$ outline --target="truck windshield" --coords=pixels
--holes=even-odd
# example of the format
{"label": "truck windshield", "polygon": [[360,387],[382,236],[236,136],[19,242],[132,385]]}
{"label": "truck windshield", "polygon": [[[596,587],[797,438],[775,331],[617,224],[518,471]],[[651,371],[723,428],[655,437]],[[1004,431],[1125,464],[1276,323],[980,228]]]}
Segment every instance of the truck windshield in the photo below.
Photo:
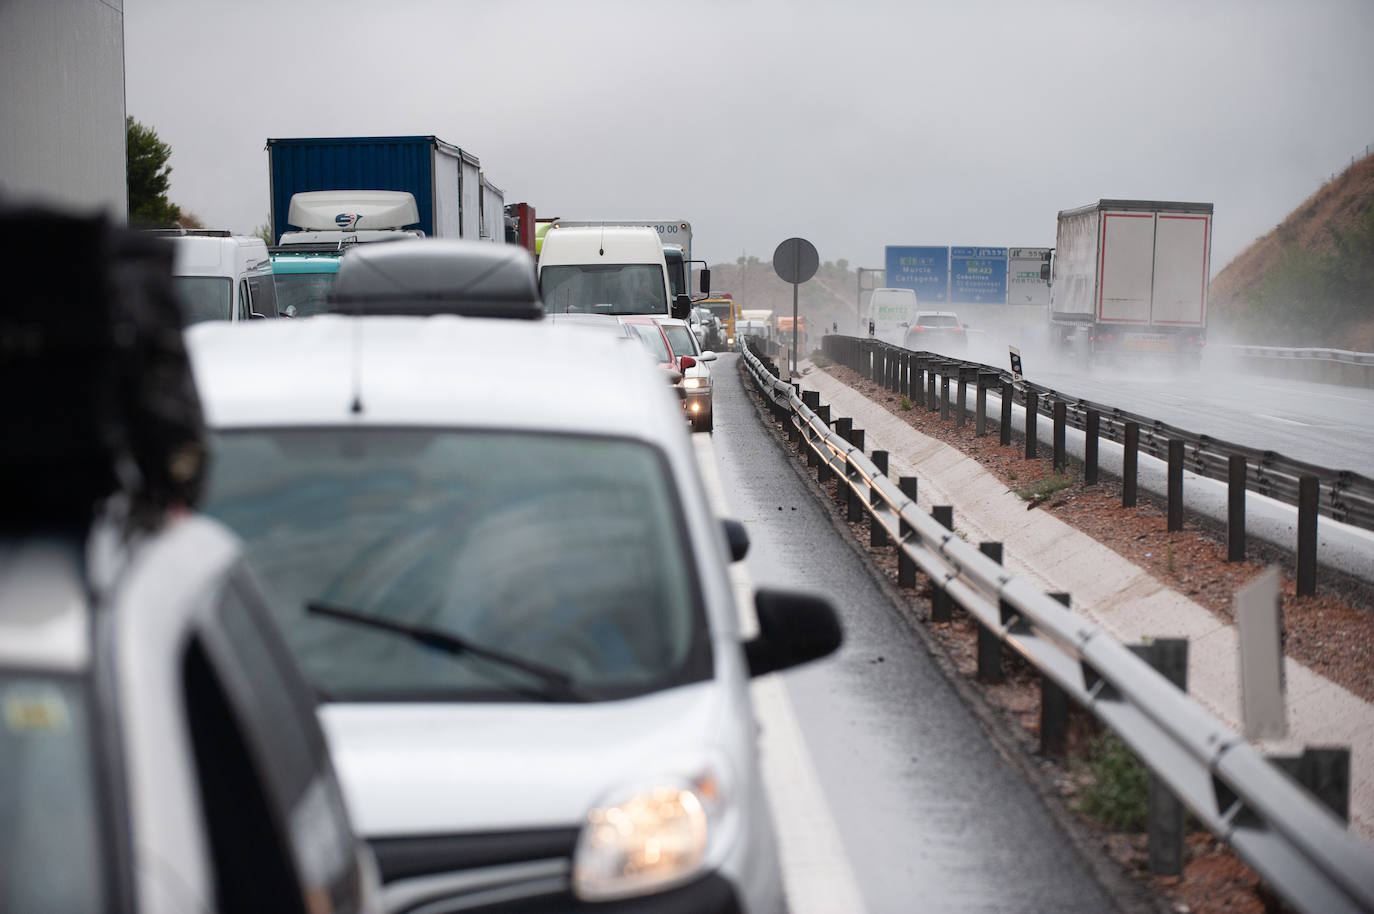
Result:
{"label": "truck windshield", "polygon": [[669,313],[662,267],[657,264],[573,264],[544,266],[540,273],[540,288],[546,313],[578,312],[618,314],[648,314],[665,315]]}
{"label": "truck windshield", "polygon": [[174,276],[174,283],[181,306],[184,320],[187,325],[214,320],[230,320],[232,316],[232,279],[222,277]]}
{"label": "truck windshield", "polygon": [[665,259],[667,264],[670,292],[674,297],[688,292],[686,278],[684,259],[681,250],[665,248]]}
{"label": "truck windshield", "polygon": [[444,654],[392,633],[307,613],[308,604],[322,603],[413,626],[428,626],[567,676],[578,693],[591,700],[645,694],[709,675],[704,621],[671,477],[656,450],[640,442],[577,435],[374,428],[225,431],[217,436],[207,509],[241,536],[296,658],[312,682],[332,700],[528,701],[541,683],[523,671],[466,654]]}
{"label": "truck windshield", "polygon": [[279,313],[289,313],[296,317],[301,317],[330,312],[334,310],[328,299],[337,275],[336,271],[315,273],[278,273],[275,278]]}
{"label": "truck windshield", "polygon": [[98,912],[107,910],[101,821],[103,805],[97,787],[87,690],[75,677],[0,670],[0,780],[0,911]]}

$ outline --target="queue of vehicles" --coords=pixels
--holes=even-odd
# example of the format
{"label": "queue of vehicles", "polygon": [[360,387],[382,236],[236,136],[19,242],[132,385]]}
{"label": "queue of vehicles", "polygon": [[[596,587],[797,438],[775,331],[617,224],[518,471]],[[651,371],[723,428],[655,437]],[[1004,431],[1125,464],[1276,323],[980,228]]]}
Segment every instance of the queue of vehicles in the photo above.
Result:
{"label": "queue of vehicles", "polygon": [[[831,653],[842,637],[830,605],[805,593],[758,592],[759,635],[742,642],[726,568],[748,550],[743,526],[712,517],[680,415],[698,432],[713,429],[711,366],[718,356],[696,336],[706,323],[723,343],[725,326],[673,278],[672,257],[685,269],[690,255],[645,226],[561,226],[545,237],[538,266],[525,247],[424,234],[404,217],[405,195],[304,190],[280,245],[208,231],[161,240],[185,331],[213,459],[206,499],[157,516],[153,534],[116,548],[140,573],[119,582],[144,597],[155,582],[181,573],[184,584],[161,595],[167,610],[142,616],[113,667],[168,670],[162,679],[144,674],[128,697],[146,702],[153,687],[167,700],[126,716],[180,723],[185,767],[156,772],[179,785],[166,796],[188,815],[147,848],[176,845],[162,868],[94,856],[73,880],[23,880],[0,908],[56,910],[314,910],[326,896],[335,911],[479,910],[496,901],[536,908],[777,911],[784,904],[775,840],[760,777],[747,680]],[[98,645],[46,645],[16,637],[0,649],[0,699],[42,724],[44,714],[92,726],[104,707],[77,706],[84,694],[109,687],[106,663],[75,670],[59,658],[99,655]],[[59,629],[86,631],[75,611],[122,619],[123,590],[94,591],[79,556],[87,529],[52,551],[6,542],[0,573],[0,631],[35,590],[94,593],[92,606],[57,601]],[[67,791],[74,816],[112,799],[74,790],[67,767],[27,771],[14,790]],[[53,649],[54,676],[85,675],[89,684],[70,694],[9,666]],[[259,742],[255,713],[296,732],[297,761]],[[547,373],[510,371],[511,355],[543,365],[578,364],[576,383],[550,386]],[[195,685],[178,681],[177,644],[205,641]],[[0,758],[29,753],[27,736],[0,733]],[[314,779],[253,787],[274,765]],[[270,798],[281,810],[222,802],[242,790]],[[231,730],[242,740],[238,770],[223,758]],[[642,340],[654,338],[665,356],[656,372]],[[11,586],[37,555],[44,575]],[[203,736],[188,706],[221,729]],[[136,886],[110,896],[109,873]],[[285,724],[283,700],[308,717]],[[190,705],[176,706],[181,687],[195,690]],[[330,208],[347,216],[328,229]]]}

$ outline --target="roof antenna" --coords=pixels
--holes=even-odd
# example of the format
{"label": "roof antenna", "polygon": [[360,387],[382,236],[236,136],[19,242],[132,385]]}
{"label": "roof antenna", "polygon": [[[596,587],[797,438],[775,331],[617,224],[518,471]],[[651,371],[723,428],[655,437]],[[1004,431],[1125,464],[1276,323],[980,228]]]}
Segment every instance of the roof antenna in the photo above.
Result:
{"label": "roof antenna", "polygon": [[605,224],[603,221],[601,224],[601,230],[599,256],[604,256],[604,234]]}
{"label": "roof antenna", "polygon": [[350,411],[355,415],[362,414],[363,406],[361,399],[361,382],[362,360],[361,337],[361,318],[359,312],[360,308],[356,303],[353,318],[353,369],[352,373],[353,395]]}

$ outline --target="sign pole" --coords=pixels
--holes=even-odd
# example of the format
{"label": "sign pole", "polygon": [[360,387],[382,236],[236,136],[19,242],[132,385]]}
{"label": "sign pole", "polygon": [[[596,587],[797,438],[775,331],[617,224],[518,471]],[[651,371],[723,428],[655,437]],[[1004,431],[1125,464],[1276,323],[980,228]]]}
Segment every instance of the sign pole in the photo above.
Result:
{"label": "sign pole", "polygon": [[798,363],[798,297],[799,283],[793,282],[793,323],[792,346],[792,371],[796,372]]}
{"label": "sign pole", "polygon": [[790,377],[797,371],[799,334],[799,285],[813,277],[819,265],[819,257],[813,245],[804,239],[790,238],[778,245],[773,258],[774,270],[783,281],[793,285],[793,316]]}

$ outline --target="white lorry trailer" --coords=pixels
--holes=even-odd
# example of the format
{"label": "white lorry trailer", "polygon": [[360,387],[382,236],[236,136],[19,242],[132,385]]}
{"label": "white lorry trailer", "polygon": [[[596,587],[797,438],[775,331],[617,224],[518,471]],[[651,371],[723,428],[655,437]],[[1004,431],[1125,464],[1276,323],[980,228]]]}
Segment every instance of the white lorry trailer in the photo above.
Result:
{"label": "white lorry trailer", "polygon": [[1056,247],[1053,260],[1043,268],[1051,282],[1049,321],[1052,344],[1073,349],[1092,359],[1120,356],[1162,355],[1195,364],[1205,344],[1213,204],[1105,199],[1091,205],[1059,212]]}

